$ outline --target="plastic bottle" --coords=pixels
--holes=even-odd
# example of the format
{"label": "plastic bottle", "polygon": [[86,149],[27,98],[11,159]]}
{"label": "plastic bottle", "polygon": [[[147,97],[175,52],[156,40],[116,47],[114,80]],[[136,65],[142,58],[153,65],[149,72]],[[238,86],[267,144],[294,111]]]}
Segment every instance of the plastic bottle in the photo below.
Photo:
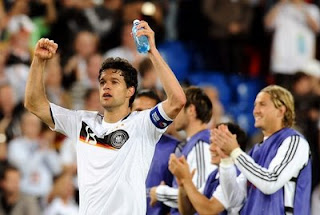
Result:
{"label": "plastic bottle", "polygon": [[132,32],[133,36],[137,49],[138,52],[141,53],[146,53],[148,52],[150,48],[149,43],[147,36],[143,35],[138,37],[136,35],[137,30],[136,27],[140,22],[139,20],[134,20],[133,23]]}

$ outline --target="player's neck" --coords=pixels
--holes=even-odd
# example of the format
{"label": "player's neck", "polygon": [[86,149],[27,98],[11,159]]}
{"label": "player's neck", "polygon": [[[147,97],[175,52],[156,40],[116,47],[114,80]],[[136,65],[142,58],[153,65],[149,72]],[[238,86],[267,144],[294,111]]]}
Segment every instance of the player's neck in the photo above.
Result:
{"label": "player's neck", "polygon": [[124,106],[120,108],[105,109],[104,114],[104,121],[108,123],[114,123],[119,121],[126,117],[130,112],[130,108],[128,107],[124,107]]}
{"label": "player's neck", "polygon": [[195,122],[189,124],[189,125],[185,130],[186,133],[188,138],[191,137],[197,133],[203,130],[207,129],[207,124],[205,123],[203,123],[199,120],[198,120],[194,121]]}

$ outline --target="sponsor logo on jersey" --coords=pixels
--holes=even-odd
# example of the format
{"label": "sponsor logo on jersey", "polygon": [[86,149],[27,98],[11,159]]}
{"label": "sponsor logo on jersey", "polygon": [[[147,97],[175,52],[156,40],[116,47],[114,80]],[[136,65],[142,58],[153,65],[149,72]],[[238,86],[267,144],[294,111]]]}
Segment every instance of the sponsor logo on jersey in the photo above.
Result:
{"label": "sponsor logo on jersey", "polygon": [[121,129],[114,131],[111,133],[103,136],[103,138],[99,138],[88,125],[84,122],[82,122],[82,127],[80,133],[80,140],[85,143],[95,146],[111,149],[120,149],[125,143],[129,138],[129,137],[128,133],[124,130]]}

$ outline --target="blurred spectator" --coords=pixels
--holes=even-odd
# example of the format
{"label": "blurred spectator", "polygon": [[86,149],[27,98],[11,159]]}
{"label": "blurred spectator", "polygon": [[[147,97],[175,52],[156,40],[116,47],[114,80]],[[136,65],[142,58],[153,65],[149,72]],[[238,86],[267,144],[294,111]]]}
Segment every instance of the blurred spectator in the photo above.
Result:
{"label": "blurred spectator", "polygon": [[84,15],[83,9],[93,5],[91,0],[60,0],[58,7],[58,13],[56,22],[51,26],[51,36],[49,37],[59,44],[59,48],[61,55],[61,61],[64,66],[66,62],[73,53],[74,41],[77,34],[81,31],[90,31],[91,29],[90,25],[87,19]]}
{"label": "blurred spectator", "polygon": [[87,73],[88,65],[88,61],[91,56],[97,53],[98,45],[98,37],[94,33],[87,31],[80,31],[77,35],[75,39],[74,46],[75,53],[68,61],[64,69],[64,85],[67,89],[70,88],[71,98],[72,98],[73,108],[78,109],[83,108],[83,101],[82,99],[86,89],[86,85],[88,81],[88,71]]}
{"label": "blurred spectator", "polygon": [[217,124],[230,121],[224,112],[224,108],[219,98],[219,94],[218,90],[214,87],[210,86],[206,86],[202,87],[204,91],[207,95],[211,101],[212,105],[212,116],[210,122],[208,123],[208,127],[209,129],[214,128],[218,125]]}
{"label": "blurred spectator", "polygon": [[206,67],[209,69],[217,69],[229,73],[233,73],[246,72],[244,63],[246,58],[245,57],[244,46],[248,37],[248,33],[252,17],[252,10],[251,6],[247,0],[203,0],[203,12],[209,22],[209,36],[208,41],[204,43],[204,56]]}
{"label": "blurred spectator", "polygon": [[101,52],[105,52],[109,49],[117,46],[121,43],[120,38],[122,22],[122,10],[123,0],[102,0],[102,4],[94,7],[89,7],[84,10],[84,15],[87,19],[90,25],[92,30],[99,36],[100,40],[105,42],[100,44],[99,48]]}
{"label": "blurred spectator", "polygon": [[5,6],[4,5],[3,0],[1,0],[0,3],[0,41],[2,41],[4,37],[4,30],[6,25],[7,19],[7,15],[5,10]]}
{"label": "blurred spectator", "polygon": [[313,192],[312,197],[311,201],[312,199],[311,210],[311,215],[318,215],[320,210],[320,183],[314,191]]}
{"label": "blurred spectator", "polygon": [[132,28],[132,23],[128,22],[127,24],[126,22],[122,28],[121,39],[121,45],[112,49],[111,49],[104,54],[104,58],[113,57],[119,57],[127,59],[135,68],[138,68],[139,63],[140,63],[143,58],[144,55],[139,53],[136,49],[135,43],[133,38],[131,34]]}
{"label": "blurred spectator", "polygon": [[296,124],[309,143],[312,157],[312,188],[314,188],[320,181],[319,169],[320,165],[319,148],[318,140],[319,141],[317,124],[320,117],[320,96],[313,93],[313,89],[312,82],[312,77],[302,72],[297,72],[292,79],[292,94],[294,97],[296,117]]}
{"label": "blurred spectator", "polygon": [[11,18],[8,24],[7,29],[9,36],[9,46],[8,55],[6,63],[5,72],[9,82],[13,87],[15,89],[17,101],[21,101],[24,96],[24,91],[31,61],[31,52],[32,50],[29,44],[31,34],[34,29],[34,25],[28,16],[24,15],[18,15]]}
{"label": "blurred spectator", "polygon": [[5,133],[8,142],[13,138],[17,136],[21,135],[20,122],[20,118],[22,113],[24,109],[22,102],[17,103],[16,98],[15,92],[12,86],[5,82],[1,84],[0,85],[0,133]]}
{"label": "blurred spectator", "polygon": [[0,133],[5,133],[13,117],[13,114],[16,103],[14,91],[10,85],[5,83],[4,83],[0,85]]}
{"label": "blurred spectator", "polygon": [[320,27],[320,13],[318,7],[302,0],[280,0],[267,14],[265,17],[265,26],[269,29],[275,30],[274,31],[271,58],[271,70],[274,74],[276,84],[289,88],[292,82],[292,76],[296,71],[301,70],[304,65],[315,57],[316,39],[316,35],[319,31]]}
{"label": "blurred spectator", "polygon": [[13,1],[4,1],[5,7],[7,10],[8,11],[7,14],[9,18],[15,16],[19,15],[23,15],[29,14],[30,9],[29,4],[30,3],[29,0],[15,0]]}
{"label": "blurred spectator", "polygon": [[20,179],[21,177],[18,169],[10,165],[6,165],[1,171],[0,186],[1,184],[0,203],[0,215],[22,215],[20,214],[29,215],[40,215],[40,209],[36,199],[28,195],[24,194],[20,191]]}
{"label": "blurred spectator", "polygon": [[0,83],[6,82],[7,81],[7,77],[5,73],[5,67],[8,54],[8,44],[4,43],[1,43],[0,41]]}
{"label": "blurred spectator", "polygon": [[160,81],[155,70],[154,69],[153,65],[150,59],[146,57],[139,63],[138,70],[141,80],[140,79],[140,84],[139,88],[142,89],[149,89],[156,92],[158,96],[162,99],[164,99],[164,94],[162,86]]}
{"label": "blurred spectator", "polygon": [[84,97],[85,103],[84,109],[86,110],[93,111],[97,111],[102,114],[104,110],[99,101],[100,97],[98,88],[89,88],[91,89],[87,89]]}
{"label": "blurred spectator", "polygon": [[48,37],[48,33],[49,34],[51,29],[51,25],[56,22],[57,18],[57,10],[55,2],[55,0],[26,0],[30,2],[29,3],[30,12],[28,13],[30,17],[35,25],[35,30],[32,35],[32,46],[35,46],[36,42],[42,37]]}
{"label": "blurred spectator", "polygon": [[43,138],[40,138],[42,125],[40,119],[31,113],[26,112],[22,116],[21,123],[22,136],[16,138],[9,142],[8,157],[9,162],[18,167],[22,175],[21,186],[21,190],[24,192],[37,197],[41,200],[49,193],[52,183],[53,176],[59,174],[61,170],[61,167],[58,156],[49,141]]}
{"label": "blurred spectator", "polygon": [[101,66],[103,62],[103,58],[101,54],[96,53],[96,54],[91,55],[88,59],[87,66],[87,71],[88,79],[84,80],[85,81],[84,83],[87,89],[88,88],[94,88],[98,86],[99,86],[98,78],[100,67]]}
{"label": "blurred spectator", "polygon": [[56,104],[58,104],[64,107],[71,107],[71,103],[70,98],[66,91],[64,89],[62,85],[62,70],[60,62],[60,57],[59,55],[55,55],[55,57],[48,61],[46,65],[45,81],[45,85],[47,94],[49,100]]}
{"label": "blurred spectator", "polygon": [[73,198],[74,194],[74,189],[72,181],[72,175],[68,173],[62,173],[62,174],[58,176],[55,180],[54,184],[48,197],[48,205],[45,210],[44,213],[46,215],[78,215],[78,209],[79,211],[78,205],[74,202]]}
{"label": "blurred spectator", "polygon": [[98,43],[98,39],[94,33],[87,31],[80,31],[75,38],[74,47],[75,54],[71,57],[69,59],[64,69],[65,76],[68,78],[68,81],[74,81],[79,82],[84,81],[88,78],[87,71],[87,62],[91,55],[95,54],[97,51]]}
{"label": "blurred spectator", "polygon": [[312,80],[311,82],[312,88],[313,93],[320,96],[320,61],[315,59],[312,59],[312,60],[306,63],[302,69],[303,72],[309,75]]}
{"label": "blurred spectator", "polygon": [[8,163],[7,160],[8,153],[7,146],[7,139],[5,134],[1,133],[0,134],[0,170],[2,169],[4,165]]}

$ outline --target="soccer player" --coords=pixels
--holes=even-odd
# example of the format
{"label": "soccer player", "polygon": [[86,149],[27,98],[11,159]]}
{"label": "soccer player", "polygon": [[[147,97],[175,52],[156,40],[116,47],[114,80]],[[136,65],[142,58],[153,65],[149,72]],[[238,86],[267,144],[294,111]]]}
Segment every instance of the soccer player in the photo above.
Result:
{"label": "soccer player", "polygon": [[168,126],[184,106],[186,99],[182,88],[171,70],[162,58],[155,45],[154,33],[146,21],[141,21],[138,27],[140,29],[136,36],[147,35],[150,45],[148,56],[155,67],[167,95],[167,99],[152,109],[144,111],[131,113],[130,107],[135,97],[137,85],[137,70],[125,60],[118,58],[109,58],[104,61],[99,72],[99,81],[100,101],[105,113],[101,116],[98,112],[82,111],[75,111],[63,108],[49,102],[46,97],[43,84],[43,75],[46,61],[52,58],[56,52],[58,45],[49,39],[40,39],[35,48],[33,61],[31,66],[25,93],[25,107],[40,118],[51,128],[66,135],[74,141],[77,153],[78,178],[80,201],[79,215],[92,214],[98,215],[111,214],[123,214],[140,215],[146,213],[146,195],[145,182],[156,144]]}
{"label": "soccer player", "polygon": [[[187,137],[185,144],[179,144],[176,152],[177,156],[184,155],[188,164],[192,169],[196,168],[197,170],[192,181],[198,189],[205,183],[205,182],[210,173],[216,168],[216,165],[212,165],[210,161],[211,159],[209,148],[210,131],[207,129],[208,123],[211,119],[212,111],[212,104],[209,98],[200,87],[190,87],[184,90],[187,98],[186,106],[181,111],[175,120],[175,126],[177,131],[185,130]],[[175,179],[170,186],[162,184],[156,187],[153,187],[150,192],[151,200],[151,204],[159,201],[171,207],[171,214],[178,214],[178,185]]]}
{"label": "soccer player", "polygon": [[[179,182],[179,199],[178,197],[179,212],[182,214],[193,214],[196,212],[199,214],[238,214],[240,206],[236,205],[236,207],[229,205],[225,198],[221,188],[218,188],[219,184],[219,176],[218,169],[214,170],[209,176],[205,184],[198,190],[192,181],[192,174],[190,171],[189,166],[184,157],[177,158],[173,153],[170,157],[169,166],[170,171],[172,172]],[[232,133],[236,135],[238,141],[242,149],[245,150],[246,144],[246,135],[244,131],[237,125],[232,123],[224,123]],[[210,142],[211,163],[219,166],[220,162],[222,158],[219,153],[217,145],[213,142]]]}
{"label": "soccer player", "polygon": [[[282,87],[275,85],[271,85],[261,90],[258,94],[255,101],[253,113],[255,120],[255,127],[260,128],[264,136],[263,142],[255,145],[248,155],[240,149],[236,137],[229,132],[227,127],[223,126],[213,130],[213,140],[221,149],[226,154],[233,158],[229,161],[230,165],[224,164],[222,169],[220,166],[220,183],[222,188],[227,196],[229,202],[242,202],[244,197],[247,197],[244,206],[241,210],[241,214],[250,215],[256,214],[263,215],[268,215],[272,214],[276,215],[285,214],[305,215],[310,214],[311,180],[311,164],[309,144],[302,135],[292,128],[295,117],[293,97],[289,91]],[[242,174],[236,179],[235,170],[231,171],[227,168],[234,168],[233,161]]]}

